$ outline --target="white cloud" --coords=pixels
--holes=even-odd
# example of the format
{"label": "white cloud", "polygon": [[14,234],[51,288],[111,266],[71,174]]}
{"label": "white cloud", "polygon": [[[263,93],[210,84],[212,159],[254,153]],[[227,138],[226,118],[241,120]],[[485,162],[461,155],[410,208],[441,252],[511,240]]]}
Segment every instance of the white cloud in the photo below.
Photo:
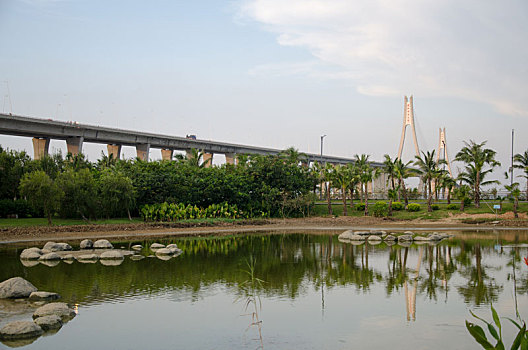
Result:
{"label": "white cloud", "polygon": [[[528,86],[528,50],[525,44],[528,40],[528,23],[526,16],[528,5],[521,0],[490,1],[470,0],[428,0],[422,1],[394,0],[249,0],[241,4],[241,15],[262,24],[265,29],[276,34],[279,45],[307,48],[317,59],[319,63],[307,62],[292,65],[286,63],[282,68],[290,73],[303,74],[311,76],[347,79],[352,81],[360,93],[371,95],[403,95],[410,92],[420,96],[455,97],[491,104],[498,112],[511,115],[528,116],[528,100],[525,96]],[[266,66],[256,67],[252,73],[266,74]],[[276,75],[282,64],[273,64],[268,67]]]}

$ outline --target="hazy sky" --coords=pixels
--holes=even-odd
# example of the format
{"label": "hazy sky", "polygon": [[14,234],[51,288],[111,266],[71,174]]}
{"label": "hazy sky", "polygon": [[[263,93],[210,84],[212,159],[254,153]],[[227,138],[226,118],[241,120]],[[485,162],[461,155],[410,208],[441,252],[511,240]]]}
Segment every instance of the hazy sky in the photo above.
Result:
{"label": "hazy sky", "polygon": [[[452,159],[465,140],[488,141],[488,146],[500,152],[498,158],[506,166],[494,175],[502,180],[502,174],[509,164],[511,128],[516,130],[515,153],[528,149],[528,47],[528,3],[523,0],[410,1],[400,0],[287,0],[207,1],[0,0],[0,94],[3,112],[183,136],[192,133],[200,138],[279,148],[294,146],[302,151],[319,153],[321,134],[326,134],[324,153],[343,157],[365,152],[378,161],[386,153],[396,156],[401,133],[404,95],[414,94],[418,137],[421,150],[437,148],[439,127],[446,127],[448,148]],[[0,145],[32,152],[30,139],[0,136]],[[85,144],[85,150],[93,161],[105,147],[101,145]],[[409,136],[404,150],[407,160],[412,157],[412,140]],[[51,148],[66,150],[64,141],[54,141]],[[134,148],[124,148],[125,157],[135,156]],[[159,150],[151,150],[151,158],[160,158]]]}

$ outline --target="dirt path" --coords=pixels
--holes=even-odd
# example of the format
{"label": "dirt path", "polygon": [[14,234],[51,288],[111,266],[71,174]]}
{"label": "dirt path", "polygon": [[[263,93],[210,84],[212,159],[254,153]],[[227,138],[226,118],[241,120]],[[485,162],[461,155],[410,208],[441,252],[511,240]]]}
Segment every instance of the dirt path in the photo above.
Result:
{"label": "dirt path", "polygon": [[347,229],[353,229],[376,228],[390,230],[452,230],[493,229],[499,227],[506,227],[520,229],[528,229],[528,222],[526,218],[514,220],[510,220],[511,213],[501,215],[501,221],[497,224],[484,223],[480,224],[463,224],[459,219],[471,219],[475,220],[495,218],[485,214],[460,214],[436,221],[428,220],[397,220],[384,218],[364,217],[317,217],[294,219],[249,220],[230,223],[220,222],[212,224],[208,223],[191,224],[187,223],[141,223],[106,225],[94,225],[19,227],[0,228],[0,243],[8,243],[55,240],[72,241],[88,238],[95,239],[99,238],[120,239],[126,240],[144,237],[151,237],[224,235],[247,232],[278,232],[309,231],[315,233],[330,234]]}

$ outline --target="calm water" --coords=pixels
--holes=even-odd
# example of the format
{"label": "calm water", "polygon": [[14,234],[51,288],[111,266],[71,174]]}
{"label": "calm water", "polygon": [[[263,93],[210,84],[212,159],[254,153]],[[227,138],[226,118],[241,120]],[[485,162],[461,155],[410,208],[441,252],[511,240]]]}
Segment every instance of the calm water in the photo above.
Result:
{"label": "calm water", "polygon": [[[137,262],[126,258],[120,266],[104,266],[100,264],[61,263],[53,268],[41,264],[26,268],[17,257],[23,247],[0,247],[0,280],[21,275],[42,290],[59,292],[67,302],[78,305],[78,316],[53,335],[44,336],[23,347],[28,349],[256,349],[260,344],[258,328],[251,325],[253,307],[243,309],[250,289],[247,262],[251,255],[256,259],[255,276],[264,282],[253,291],[263,305],[259,310],[264,349],[349,349],[353,348],[430,349],[479,349],[464,327],[464,320],[470,319],[469,309],[490,320],[489,304],[493,303],[500,315],[514,318],[517,308],[524,318],[528,318],[528,268],[522,258],[528,256],[528,233],[524,231],[474,232],[457,233],[457,237],[437,245],[388,246],[384,244],[356,246],[339,242],[336,237],[302,234],[264,234],[222,238],[165,240],[161,243],[177,243],[185,253],[166,262],[150,256]],[[30,319],[33,308],[11,302],[0,302],[0,324],[16,319]],[[507,324],[503,330],[509,346],[515,329]],[[148,245],[155,241],[113,242],[117,247],[138,243]]]}

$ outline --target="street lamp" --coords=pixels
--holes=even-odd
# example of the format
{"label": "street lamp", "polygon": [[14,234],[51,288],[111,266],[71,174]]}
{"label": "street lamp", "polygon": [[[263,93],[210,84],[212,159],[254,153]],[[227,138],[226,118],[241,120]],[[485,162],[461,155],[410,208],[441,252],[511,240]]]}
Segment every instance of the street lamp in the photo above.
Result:
{"label": "street lamp", "polygon": [[322,162],[323,152],[323,141],[324,137],[328,136],[326,135],[327,134],[323,135],[320,137],[321,141],[320,154],[321,158],[321,162]]}

